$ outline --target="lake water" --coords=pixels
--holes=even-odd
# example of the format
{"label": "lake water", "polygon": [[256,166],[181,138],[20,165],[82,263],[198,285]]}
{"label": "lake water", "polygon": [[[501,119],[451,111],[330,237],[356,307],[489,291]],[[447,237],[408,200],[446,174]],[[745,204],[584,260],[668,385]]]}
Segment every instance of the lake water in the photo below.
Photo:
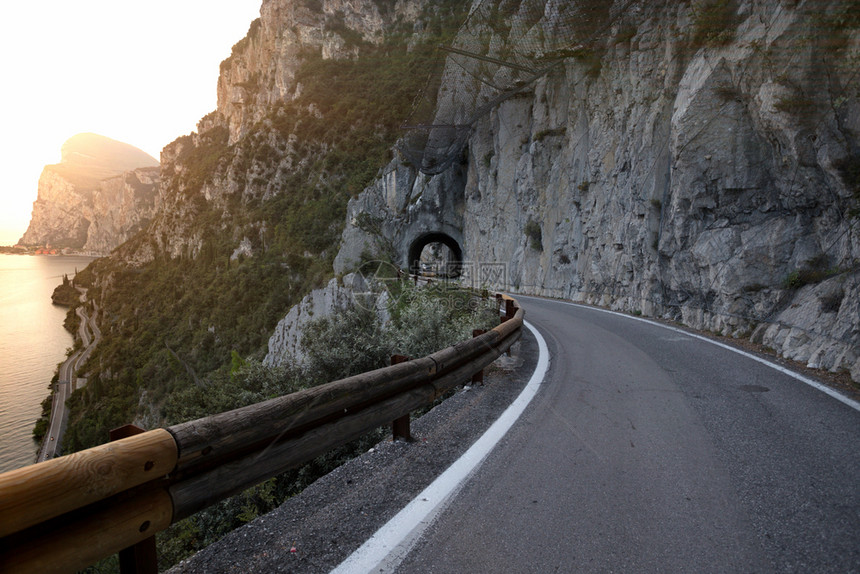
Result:
{"label": "lake water", "polygon": [[52,304],[50,297],[55,287],[62,282],[63,274],[73,276],[76,269],[82,270],[93,258],[76,256],[29,256],[0,254],[0,473],[34,463],[38,445],[32,439],[32,431],[35,421],[41,416],[41,403],[49,393],[49,386],[58,364],[65,359],[66,350],[73,345],[73,338],[62,326],[68,309]]}

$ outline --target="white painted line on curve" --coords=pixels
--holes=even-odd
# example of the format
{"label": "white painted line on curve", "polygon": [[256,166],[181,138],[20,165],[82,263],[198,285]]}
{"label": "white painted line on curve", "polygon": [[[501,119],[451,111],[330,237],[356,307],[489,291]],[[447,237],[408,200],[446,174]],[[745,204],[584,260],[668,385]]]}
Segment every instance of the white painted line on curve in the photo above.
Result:
{"label": "white painted line on curve", "polygon": [[537,393],[549,366],[549,354],[545,340],[531,324],[524,320],[524,326],[530,330],[537,340],[539,351],[538,363],[530,379],[520,394],[501,415],[467,451],[396,515],[378,530],[360,547],[333,570],[331,574],[378,573],[393,572],[406,556],[424,531],[447,506],[466,481],[514,424]]}
{"label": "white painted line on curve", "polygon": [[[843,395],[837,391],[789,369],[753,354],[737,348],[706,337],[648,319],[634,316],[624,313],[566,301],[550,299],[545,300],[615,315],[629,319],[639,321],[660,327],[697,339],[710,343],[741,355],[763,364],[806,384],[832,397],[855,410],[860,411],[860,403]],[[542,299],[518,294],[517,297]]]}

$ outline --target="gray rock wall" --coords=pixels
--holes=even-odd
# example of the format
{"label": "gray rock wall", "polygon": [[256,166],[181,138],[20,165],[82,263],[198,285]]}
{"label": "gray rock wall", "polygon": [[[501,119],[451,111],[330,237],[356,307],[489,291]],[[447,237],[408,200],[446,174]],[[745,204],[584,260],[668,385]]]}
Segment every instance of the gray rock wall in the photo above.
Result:
{"label": "gray rock wall", "polygon": [[[421,176],[395,162],[386,176],[349,205],[349,220],[335,270],[348,272],[363,248],[392,244],[399,262],[412,228],[455,228],[468,261],[504,264],[507,280],[492,287],[565,298],[679,320],[693,327],[738,336],[751,336],[787,356],[829,370],[847,369],[860,381],[860,281],[860,241],[857,196],[839,167],[857,156],[860,118],[854,63],[860,55],[860,38],[856,29],[820,29],[844,2],[799,3],[793,7],[776,1],[741,1],[727,42],[701,46],[693,42],[696,14],[689,3],[658,2],[629,9],[591,46],[601,65],[571,58],[523,92],[499,104],[475,123],[464,160],[439,176]],[[442,87],[449,94],[459,89],[454,78]]]}
{"label": "gray rock wall", "polygon": [[[318,52],[323,59],[339,59],[355,57],[359,49],[347,41],[339,30],[341,26],[361,36],[363,40],[377,43],[383,41],[386,28],[397,18],[414,17],[426,0],[398,0],[391,11],[380,11],[380,4],[372,0],[323,0],[316,2],[301,0],[263,0],[260,19],[252,25],[246,38],[236,45],[231,56],[222,63],[218,84],[218,114],[229,127],[231,144],[235,142],[269,111],[271,105],[292,99],[300,93],[302,87],[296,80],[296,74],[307,52]],[[201,134],[205,129],[205,125],[200,127]]]}
{"label": "gray rock wall", "polygon": [[[302,345],[303,332],[310,321],[330,316],[354,304],[367,304],[370,300],[376,307],[377,315],[383,323],[389,320],[386,304],[387,299],[385,295],[377,297],[378,289],[369,286],[362,275],[350,272],[340,280],[334,278],[324,287],[313,291],[302,299],[300,303],[292,307],[286,316],[280,320],[268,342],[268,352],[263,361],[266,366],[275,366],[287,364],[300,365],[305,364],[305,355]],[[360,295],[372,296],[372,300]]]}

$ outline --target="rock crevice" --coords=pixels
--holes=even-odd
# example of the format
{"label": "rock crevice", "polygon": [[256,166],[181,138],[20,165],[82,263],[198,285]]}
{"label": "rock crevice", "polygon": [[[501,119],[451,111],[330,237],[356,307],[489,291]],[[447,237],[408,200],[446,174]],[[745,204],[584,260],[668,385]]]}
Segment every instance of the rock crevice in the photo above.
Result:
{"label": "rock crevice", "polygon": [[[597,62],[570,56],[530,87],[494,107],[474,122],[463,160],[439,175],[395,175],[411,170],[395,160],[387,176],[350,203],[348,224],[335,270],[348,272],[362,250],[384,243],[401,247],[410,227],[457,227],[465,260],[505,266],[505,280],[488,286],[512,291],[562,297],[681,321],[695,328],[756,339],[790,357],[829,370],[847,370],[860,381],[860,315],[853,301],[860,300],[860,238],[857,215],[858,199],[844,167],[857,159],[860,107],[850,62],[860,56],[860,30],[820,28],[844,9],[844,2],[817,2],[814,14],[806,4],[740,1],[731,28],[703,43],[696,44],[697,12],[687,3],[660,2],[636,7],[635,20],[611,20],[604,34],[589,45]],[[449,62],[441,89],[449,99],[466,92],[467,79]],[[486,41],[489,54],[505,47],[504,29]],[[546,13],[536,25],[551,30],[553,14]],[[465,185],[451,185],[452,172],[465,174]],[[377,228],[360,225],[362,221],[382,221]],[[825,41],[827,35],[839,35],[839,43]],[[414,215],[428,205],[424,220]]]}

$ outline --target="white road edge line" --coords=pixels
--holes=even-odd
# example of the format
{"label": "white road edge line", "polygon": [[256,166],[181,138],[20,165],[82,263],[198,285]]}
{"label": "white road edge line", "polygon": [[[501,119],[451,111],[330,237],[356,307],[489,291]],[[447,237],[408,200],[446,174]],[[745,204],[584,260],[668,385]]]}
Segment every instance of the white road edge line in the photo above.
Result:
{"label": "white road edge line", "polygon": [[407,555],[420,536],[433,521],[447,506],[466,481],[514,424],[537,393],[549,366],[549,354],[545,340],[531,324],[524,320],[524,325],[536,338],[539,349],[538,363],[529,381],[519,395],[501,415],[469,449],[404,508],[377,531],[362,545],[333,570],[331,574],[376,573],[393,572]]}
{"label": "white road edge line", "polygon": [[[624,313],[572,302],[550,299],[546,300],[591,310],[607,313],[653,325],[713,344],[751,359],[774,369],[808,385],[832,397],[855,410],[860,411],[860,403],[843,395],[837,391],[789,369],[758,356],[734,347],[709,338],[651,320],[634,316]],[[517,297],[541,299],[524,295],[517,295]]]}

